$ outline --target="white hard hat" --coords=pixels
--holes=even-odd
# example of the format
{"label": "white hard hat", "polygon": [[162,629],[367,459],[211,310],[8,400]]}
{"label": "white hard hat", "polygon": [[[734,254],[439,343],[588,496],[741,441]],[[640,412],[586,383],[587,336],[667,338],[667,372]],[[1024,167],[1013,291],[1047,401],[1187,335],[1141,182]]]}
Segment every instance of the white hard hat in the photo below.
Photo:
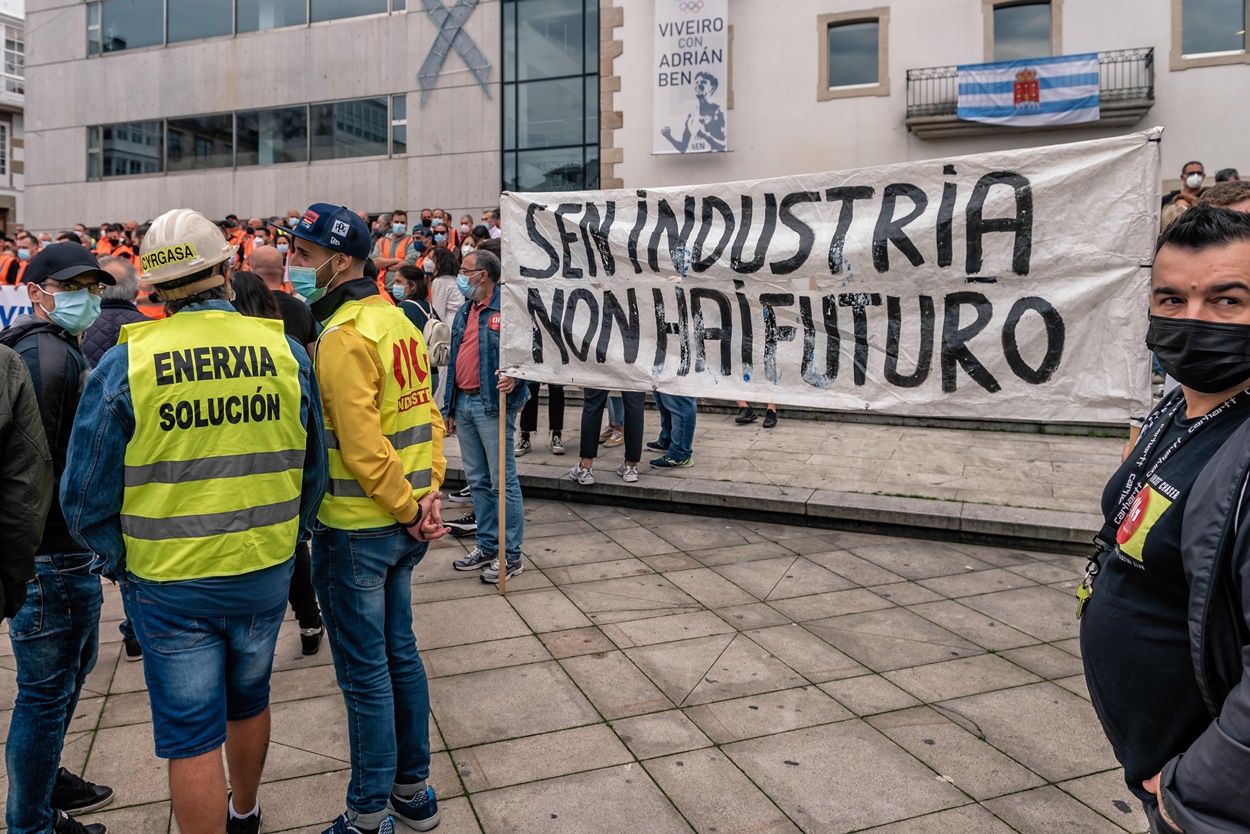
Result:
{"label": "white hard hat", "polygon": [[167,299],[185,297],[224,284],[224,276],[215,275],[193,283],[163,290],[161,286],[206,269],[229,259],[236,251],[238,246],[231,245],[225,240],[219,227],[195,210],[183,208],[169,211],[153,221],[140,246],[140,265],[146,282],[152,285]]}

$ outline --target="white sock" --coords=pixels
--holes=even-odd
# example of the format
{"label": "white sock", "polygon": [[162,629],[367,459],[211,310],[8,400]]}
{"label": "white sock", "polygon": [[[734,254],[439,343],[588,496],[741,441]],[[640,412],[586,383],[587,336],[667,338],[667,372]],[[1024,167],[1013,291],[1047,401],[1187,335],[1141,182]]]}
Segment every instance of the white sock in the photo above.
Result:
{"label": "white sock", "polygon": [[233,799],[228,804],[230,818],[237,819],[245,819],[259,814],[260,807],[258,798],[254,808],[248,814],[239,814],[235,809],[233,805]]}
{"label": "white sock", "polygon": [[392,790],[394,794],[402,799],[411,799],[426,790],[426,782],[422,781],[416,784],[408,785],[394,784]]}

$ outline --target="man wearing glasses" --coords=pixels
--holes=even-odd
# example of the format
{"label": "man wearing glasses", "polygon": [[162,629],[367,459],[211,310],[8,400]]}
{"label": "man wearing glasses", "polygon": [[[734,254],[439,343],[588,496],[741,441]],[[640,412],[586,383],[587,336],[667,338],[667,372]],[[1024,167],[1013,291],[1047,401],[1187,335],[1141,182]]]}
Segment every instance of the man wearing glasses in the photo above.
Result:
{"label": "man wearing glasses", "polygon": [[[498,583],[501,551],[503,555],[507,578],[522,572],[523,500],[515,465],[514,440],[516,417],[530,395],[530,387],[499,373],[501,325],[499,283],[501,279],[501,263],[494,255],[480,249],[465,258],[456,283],[465,300],[456,315],[452,328],[449,366],[450,378],[446,387],[444,409],[448,431],[457,428],[466,479],[471,490],[474,513],[447,525],[454,531],[476,534],[476,548],[453,563],[455,570],[478,571],[483,582]],[[502,480],[499,476],[500,419],[506,421],[505,473]],[[507,530],[498,530],[498,491],[507,503]],[[506,393],[506,414],[499,414],[499,391]],[[503,490],[494,488],[503,481]]]}
{"label": "man wearing glasses", "polygon": [[99,577],[88,571],[94,556],[71,537],[58,495],[71,432],[89,365],[78,347],[78,337],[100,316],[100,283],[112,285],[116,279],[100,268],[94,256],[79,244],[58,242],[32,256],[24,272],[33,313],[19,317],[0,337],[0,342],[19,353],[30,371],[52,460],[55,482],[54,497],[36,556],[36,578],[27,583],[26,601],[10,622],[9,635],[17,668],[17,696],[5,748],[8,782],[6,818],[8,829],[16,834],[53,831],[80,834],[104,834],[105,825],[82,825],[66,814],[85,813],[107,805],[113,799],[113,789],[88,783],[59,765],[65,734],[74,713],[83,684],[96,662],[102,591]]}

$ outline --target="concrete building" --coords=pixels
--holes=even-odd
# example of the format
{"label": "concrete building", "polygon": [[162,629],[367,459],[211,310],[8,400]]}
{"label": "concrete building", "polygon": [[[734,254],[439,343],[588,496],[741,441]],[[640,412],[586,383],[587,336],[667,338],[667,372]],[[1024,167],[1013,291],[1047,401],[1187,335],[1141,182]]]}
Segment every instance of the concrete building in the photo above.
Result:
{"label": "concrete building", "polygon": [[0,66],[0,231],[11,231],[15,224],[22,221],[25,155],[24,142],[25,66],[25,32],[23,0],[0,0],[0,27],[3,40],[3,62]]}
{"label": "concrete building", "polygon": [[[1093,138],[1157,124],[1165,126],[1164,183],[1170,187],[1189,158],[1205,161],[1210,182],[1219,167],[1250,167],[1244,143],[1250,116],[1237,102],[1250,83],[1246,38],[1247,0],[879,0],[874,8],[853,0],[729,0],[730,46],[724,95],[729,153],[652,155],[655,0],[480,0],[474,3],[380,0],[27,0],[31,84],[28,227],[40,229],[153,216],[171,207],[190,204],[215,217],[281,214],[324,198],[371,212],[436,206],[475,214],[497,204],[500,189],[538,190],[665,185],[758,178]],[[1079,128],[1021,130],[962,122],[955,117],[955,65],[1005,58],[1099,52],[1103,120]],[[20,152],[17,126],[9,142]]]}

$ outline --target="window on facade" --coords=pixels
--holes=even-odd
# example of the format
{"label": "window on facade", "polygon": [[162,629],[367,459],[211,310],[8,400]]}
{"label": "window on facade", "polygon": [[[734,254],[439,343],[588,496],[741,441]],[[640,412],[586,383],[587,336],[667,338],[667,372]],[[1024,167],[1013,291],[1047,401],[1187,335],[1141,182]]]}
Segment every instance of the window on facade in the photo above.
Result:
{"label": "window on facade", "polygon": [[237,32],[241,33],[267,30],[289,26],[304,25],[307,21],[307,0],[237,0]]}
{"label": "window on facade", "polygon": [[389,123],[387,99],[385,97],[314,105],[310,106],[310,120],[312,155],[313,161],[372,156],[385,156],[388,152]]}
{"label": "window on facade", "polygon": [[503,0],[504,59],[503,76],[504,190],[568,190],[598,187],[599,95],[598,0]]}
{"label": "window on facade", "polygon": [[24,49],[23,32],[5,26],[4,37],[4,66],[3,70],[5,91],[9,93],[24,94]]}
{"label": "window on facade", "polygon": [[229,35],[233,34],[233,0],[167,0],[167,43],[173,43]]}
{"label": "window on facade", "polygon": [[103,52],[111,52],[162,44],[164,33],[164,0],[103,0],[101,7],[101,25],[100,34]]}
{"label": "window on facade", "polygon": [[4,123],[0,123],[0,177],[7,177],[9,173],[9,167],[8,163],[9,157],[9,139],[8,124]]}
{"label": "window on facade", "polygon": [[98,179],[100,175],[100,142],[101,128],[96,126],[88,127],[88,166],[87,173],[88,179]]}
{"label": "window on facade", "polygon": [[384,13],[388,11],[388,0],[311,0],[311,22],[318,22],[374,14]]}
{"label": "window on facade", "polygon": [[167,170],[172,172],[227,167],[233,166],[233,114],[218,115],[168,120],[166,132],[167,152]]}
{"label": "window on facade", "polygon": [[830,88],[877,84],[879,80],[879,52],[880,22],[876,20],[829,24],[827,34],[828,70],[827,84]]}
{"label": "window on facade", "polygon": [[237,114],[236,165],[241,166],[301,162],[308,161],[308,115],[306,106],[261,110],[241,111]]}
{"label": "window on facade", "polygon": [[152,121],[115,125],[104,128],[100,149],[103,177],[158,173],[163,171],[162,122]]}
{"label": "window on facade", "polygon": [[406,133],[407,122],[406,107],[406,95],[396,95],[391,97],[392,107],[391,120],[391,138],[392,142],[391,153],[395,155],[403,155],[407,153]]}
{"label": "window on facade", "polygon": [[1182,0],[1182,54],[1187,56],[1245,52],[1247,44],[1246,0]]}
{"label": "window on facade", "polygon": [[1015,3],[998,5],[993,8],[993,61],[1015,61],[1048,56],[1052,55],[1052,10],[1050,1],[1040,2]]}

